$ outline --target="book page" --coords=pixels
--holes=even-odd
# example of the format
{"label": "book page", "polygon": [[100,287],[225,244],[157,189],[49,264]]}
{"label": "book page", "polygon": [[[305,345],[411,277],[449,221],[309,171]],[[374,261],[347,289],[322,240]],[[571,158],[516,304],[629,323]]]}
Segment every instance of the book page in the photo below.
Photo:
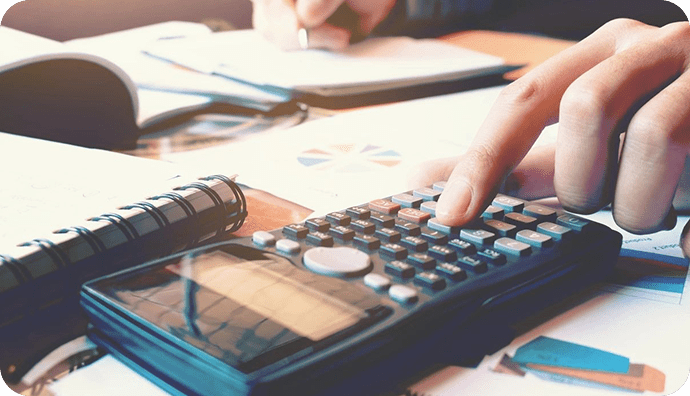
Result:
{"label": "book page", "polygon": [[165,162],[143,159],[103,150],[90,149],[7,134],[0,132],[0,167],[5,170],[0,177],[0,251],[5,251],[9,248],[38,237],[45,237],[57,229],[84,224],[85,219],[102,214],[162,192],[169,191],[179,173],[177,167]]}
{"label": "book page", "polygon": [[312,49],[304,51],[282,51],[252,30],[241,30],[161,42],[148,48],[145,52],[206,73],[215,73],[261,85],[269,85],[278,87],[307,89],[311,88],[365,85],[391,81],[418,79],[464,73],[504,65],[503,59],[440,42],[432,39],[420,40],[404,37],[371,38],[340,51],[332,51]]}
{"label": "book page", "polygon": [[63,45],[59,42],[41,37],[25,33],[6,27],[0,26],[0,60],[0,71],[2,71],[4,65],[36,56],[65,51]]}

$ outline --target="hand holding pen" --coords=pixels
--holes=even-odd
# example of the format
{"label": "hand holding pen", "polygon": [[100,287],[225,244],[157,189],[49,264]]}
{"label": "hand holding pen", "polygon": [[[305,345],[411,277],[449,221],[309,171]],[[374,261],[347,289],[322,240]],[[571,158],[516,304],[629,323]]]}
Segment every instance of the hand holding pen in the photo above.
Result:
{"label": "hand holding pen", "polygon": [[254,0],[253,22],[254,28],[270,41],[285,50],[311,49],[322,49],[337,50],[345,48],[352,42],[360,40],[371,32],[386,16],[396,0]]}

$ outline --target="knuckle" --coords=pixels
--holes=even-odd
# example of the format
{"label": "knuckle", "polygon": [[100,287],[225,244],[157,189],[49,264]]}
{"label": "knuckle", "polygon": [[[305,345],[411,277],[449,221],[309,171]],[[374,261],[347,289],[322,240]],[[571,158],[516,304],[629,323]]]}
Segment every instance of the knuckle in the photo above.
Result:
{"label": "knuckle", "polygon": [[595,127],[591,128],[578,128],[578,132],[582,134],[590,133],[598,135],[600,126],[607,111],[606,89],[600,81],[586,81],[578,79],[566,89],[561,99],[559,111],[560,122],[578,125],[586,123]]}
{"label": "knuckle", "polygon": [[690,23],[686,22],[676,22],[664,26],[659,29],[662,38],[667,40],[670,42],[687,42],[690,38]]}
{"label": "knuckle", "polygon": [[647,25],[639,21],[627,18],[617,18],[608,22],[603,25],[598,30],[611,33],[615,33],[624,32],[633,29],[639,28]]}
{"label": "knuckle", "polygon": [[531,103],[537,101],[539,101],[546,91],[545,83],[542,78],[528,74],[523,77],[511,83],[502,90],[499,96],[498,100],[502,103],[514,106],[518,106]]}

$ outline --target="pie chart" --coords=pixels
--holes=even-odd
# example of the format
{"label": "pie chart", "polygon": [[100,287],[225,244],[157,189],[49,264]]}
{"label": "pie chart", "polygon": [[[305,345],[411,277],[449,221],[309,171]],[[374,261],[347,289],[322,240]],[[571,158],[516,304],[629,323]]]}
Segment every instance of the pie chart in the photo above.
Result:
{"label": "pie chart", "polygon": [[313,170],[349,173],[369,172],[397,166],[402,160],[401,154],[391,148],[370,144],[357,144],[346,143],[342,144],[335,144],[316,148],[312,148],[301,152],[297,159],[300,164]]}

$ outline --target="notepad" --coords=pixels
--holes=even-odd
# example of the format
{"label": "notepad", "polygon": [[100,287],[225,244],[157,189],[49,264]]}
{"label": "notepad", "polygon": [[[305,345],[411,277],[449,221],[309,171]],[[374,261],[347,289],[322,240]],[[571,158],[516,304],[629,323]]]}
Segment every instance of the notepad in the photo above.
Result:
{"label": "notepad", "polygon": [[355,94],[448,81],[454,81],[482,75],[502,73],[509,68],[501,58],[462,48],[433,39],[415,39],[407,37],[387,37],[371,38],[340,51],[312,49],[304,51],[282,51],[251,29],[236,31],[215,33],[159,42],[145,50],[148,54],[209,74],[213,73],[262,86],[283,89],[299,93],[308,93],[326,96]]}

